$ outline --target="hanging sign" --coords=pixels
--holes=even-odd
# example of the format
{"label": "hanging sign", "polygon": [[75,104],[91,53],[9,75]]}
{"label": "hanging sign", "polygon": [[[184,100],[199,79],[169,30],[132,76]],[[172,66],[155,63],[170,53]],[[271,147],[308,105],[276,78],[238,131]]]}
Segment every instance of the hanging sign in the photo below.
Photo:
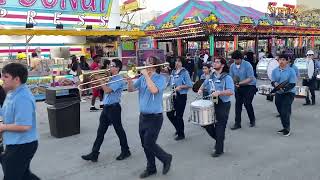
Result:
{"label": "hanging sign", "polygon": [[0,25],[17,26],[24,26],[27,24],[32,24],[35,26],[54,27],[58,24],[62,24],[68,27],[83,27],[87,25],[92,25],[95,27],[106,27],[108,23],[113,0],[0,0]]}

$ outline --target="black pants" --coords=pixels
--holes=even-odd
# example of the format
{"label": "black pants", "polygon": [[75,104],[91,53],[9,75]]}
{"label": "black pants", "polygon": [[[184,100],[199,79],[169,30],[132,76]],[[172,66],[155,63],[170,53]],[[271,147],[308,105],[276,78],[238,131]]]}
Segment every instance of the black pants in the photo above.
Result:
{"label": "black pants", "polygon": [[[316,84],[316,80],[314,77],[313,79],[307,80],[303,80],[303,85],[304,83],[307,87],[308,86],[311,96],[312,105],[313,104],[315,104],[315,94]],[[308,94],[305,99],[306,99],[306,103],[309,104],[310,104],[310,101],[309,94]]]}
{"label": "black pants", "polygon": [[4,176],[3,180],[38,180],[41,178],[39,178],[30,171],[30,164],[33,157],[37,150],[38,146],[38,141],[34,141],[34,142],[18,145],[7,145],[4,153],[1,157],[1,162]]}
{"label": "black pants", "polygon": [[231,104],[230,102],[222,102],[219,98],[219,100],[218,104],[215,104],[215,109],[216,123],[211,125],[206,126],[204,127],[209,135],[214,139],[216,140],[216,142],[215,149],[216,153],[223,153],[224,151],[224,147],[225,131],[229,115]]}
{"label": "black pants", "polygon": [[179,136],[185,136],[184,131],[184,123],[183,116],[186,104],[187,98],[187,94],[180,94],[178,92],[174,99],[174,110],[170,112],[167,112],[167,116],[175,128],[178,135]]}
{"label": "black pants", "polygon": [[295,95],[292,93],[287,93],[283,94],[276,94],[275,98],[275,102],[277,109],[280,114],[281,122],[284,129],[290,130],[290,124],[291,108],[294,98]]}
{"label": "black pants", "polygon": [[250,124],[255,123],[255,117],[254,110],[252,104],[253,99],[256,92],[256,88],[257,87],[249,85],[251,86],[244,86],[237,89],[235,93],[236,102],[235,105],[235,125],[240,126],[241,126],[241,120],[242,106],[244,103],[245,108],[246,108],[249,119],[250,119]]}
{"label": "black pants", "polygon": [[121,108],[120,104],[116,103],[118,104],[109,105],[105,105],[102,112],[100,116],[100,121],[99,126],[97,132],[97,136],[94,143],[92,150],[92,152],[99,152],[99,151],[104,139],[104,136],[109,126],[109,125],[113,124],[113,126],[118,137],[120,141],[121,151],[124,152],[128,152],[129,150],[126,134],[123,128],[121,120]]}
{"label": "black pants", "polygon": [[156,170],[155,157],[157,157],[162,163],[166,163],[170,157],[170,155],[161,148],[156,142],[158,138],[159,133],[162,126],[163,120],[163,115],[161,114],[140,114],[139,119],[139,133],[141,141],[142,146],[144,149],[145,154],[147,159],[147,170],[150,171],[154,171]]}

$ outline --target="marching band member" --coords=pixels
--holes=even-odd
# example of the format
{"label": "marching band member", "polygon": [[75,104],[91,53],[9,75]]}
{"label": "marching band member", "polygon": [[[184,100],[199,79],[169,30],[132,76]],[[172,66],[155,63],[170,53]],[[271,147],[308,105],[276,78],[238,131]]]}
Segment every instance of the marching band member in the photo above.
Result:
{"label": "marching band member", "polygon": [[[204,63],[203,66],[202,71],[203,69],[203,73],[200,78],[201,80],[205,80],[210,79],[211,75],[211,67],[212,67],[210,63]],[[209,91],[210,87],[208,85],[207,83],[207,85],[203,87],[203,96],[205,99],[208,95],[209,97]]]}
{"label": "marching band member", "polygon": [[218,103],[214,104],[216,119],[216,123],[211,125],[206,126],[204,127],[208,133],[212,138],[216,140],[215,151],[212,155],[212,157],[218,157],[224,153],[224,148],[225,130],[227,123],[229,115],[231,104],[231,97],[234,93],[234,84],[232,79],[230,75],[228,75],[229,69],[226,60],[223,58],[219,57],[214,59],[213,65],[215,70],[210,79],[206,79],[203,85],[200,89],[198,93],[200,95],[203,91],[203,87],[210,87],[209,90],[212,96],[218,98]]}
{"label": "marching band member", "polygon": [[[145,178],[150,176],[156,174],[157,171],[155,161],[156,156],[163,164],[163,174],[167,174],[170,169],[172,159],[172,155],[164,151],[156,142],[163,122],[162,107],[162,102],[163,92],[166,87],[166,79],[163,75],[159,75],[161,69],[152,67],[145,69],[141,70],[142,76],[133,84],[132,80],[128,78],[128,91],[131,92],[135,90],[139,90],[139,104],[140,108],[139,125],[139,132],[141,140],[142,146],[144,150],[147,160],[147,166],[145,171],[140,174],[140,178]],[[159,64],[157,58],[153,57],[149,57],[146,62],[146,65],[154,65]]]}
{"label": "marching band member", "polygon": [[11,63],[3,67],[2,72],[3,88],[7,94],[3,105],[1,109],[1,115],[3,118],[3,123],[0,124],[0,132],[3,136],[3,143],[6,147],[4,153],[1,153],[1,158],[0,156],[4,176],[3,180],[30,180],[28,179],[36,180],[40,179],[30,171],[30,164],[38,148],[38,138],[36,118],[36,103],[34,97],[26,84],[28,76],[28,70],[24,65],[17,63]]}
{"label": "marching band member", "polygon": [[242,53],[238,50],[237,50],[232,53],[232,57],[235,61],[230,67],[230,76],[234,79],[239,79],[239,82],[234,82],[236,87],[235,94],[236,101],[235,106],[236,104],[235,111],[235,123],[233,127],[230,129],[235,130],[241,128],[241,119],[242,105],[244,104],[245,107],[247,111],[249,119],[250,119],[250,127],[254,127],[255,125],[255,117],[254,110],[252,104],[253,99],[255,94],[257,90],[256,85],[256,77],[255,79],[253,68],[251,64],[243,59],[243,57]]}
{"label": "marching band member", "polygon": [[275,87],[276,87],[281,83],[285,83],[283,82],[288,81],[287,85],[286,85],[282,88],[279,89],[276,93],[275,99],[275,103],[280,114],[281,121],[283,128],[283,129],[278,131],[278,133],[282,133],[285,137],[290,135],[290,123],[291,109],[292,103],[294,99],[295,93],[296,78],[296,74],[293,68],[290,67],[289,63],[289,55],[283,53],[279,57],[279,67],[278,67],[272,71],[272,80],[271,84]]}
{"label": "marching band member", "polygon": [[186,104],[187,98],[188,89],[193,87],[193,85],[188,72],[185,68],[182,67],[182,63],[181,58],[176,58],[175,70],[172,71],[170,81],[171,85],[175,92],[174,103],[174,110],[170,112],[167,112],[167,116],[175,128],[177,137],[175,139],[176,141],[185,139],[184,127],[184,123],[183,116]]}
{"label": "marching band member", "polygon": [[311,50],[310,49],[307,53],[307,60],[311,61],[315,64],[314,65],[315,72],[311,79],[305,79],[303,80],[303,84],[309,87],[309,89],[311,96],[311,104],[310,102],[309,95],[308,93],[305,99],[306,99],[306,103],[303,105],[315,105],[315,97],[316,81],[316,73],[318,68],[320,68],[320,66],[314,59],[314,52]]}
{"label": "marching band member", "polygon": [[[115,160],[123,160],[129,157],[131,154],[128,146],[126,134],[123,128],[121,120],[121,111],[120,100],[124,85],[124,81],[120,79],[122,79],[121,75],[119,75],[119,72],[122,68],[122,62],[118,59],[112,60],[110,71],[113,77],[110,80],[110,82],[114,81],[118,81],[116,82],[101,86],[105,94],[103,102],[104,106],[100,116],[100,120],[96,138],[94,143],[92,149],[91,153],[82,156],[82,159],[86,160],[90,160],[93,162],[97,162],[99,154],[99,151],[104,139],[104,136],[109,126],[112,124],[118,137],[120,141],[121,150],[121,154]],[[102,84],[104,84],[107,82],[103,81]]]}

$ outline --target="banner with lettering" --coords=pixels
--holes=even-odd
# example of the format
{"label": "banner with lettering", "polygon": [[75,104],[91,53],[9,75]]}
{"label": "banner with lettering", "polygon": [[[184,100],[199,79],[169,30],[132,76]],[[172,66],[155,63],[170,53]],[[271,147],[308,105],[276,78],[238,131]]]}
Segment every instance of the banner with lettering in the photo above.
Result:
{"label": "banner with lettering", "polygon": [[64,27],[84,27],[87,25],[92,25],[96,28],[106,28],[108,25],[112,4],[114,0],[0,0],[0,25],[9,26],[24,26],[28,23],[29,24],[34,24],[34,26],[47,27],[54,27],[58,24],[63,24]]}

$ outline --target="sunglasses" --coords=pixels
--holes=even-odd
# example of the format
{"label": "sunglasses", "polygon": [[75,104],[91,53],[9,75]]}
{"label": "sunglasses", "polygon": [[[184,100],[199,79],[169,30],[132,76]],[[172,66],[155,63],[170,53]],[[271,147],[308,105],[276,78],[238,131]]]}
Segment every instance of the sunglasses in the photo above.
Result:
{"label": "sunglasses", "polygon": [[314,54],[307,54],[307,56],[312,56]]}

